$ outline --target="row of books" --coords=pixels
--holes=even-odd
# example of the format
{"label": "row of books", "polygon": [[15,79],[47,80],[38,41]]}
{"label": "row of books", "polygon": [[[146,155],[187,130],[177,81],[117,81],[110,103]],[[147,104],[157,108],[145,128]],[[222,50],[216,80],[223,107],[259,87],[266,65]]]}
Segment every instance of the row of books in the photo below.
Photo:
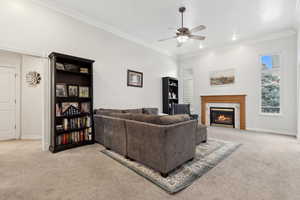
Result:
{"label": "row of books", "polygon": [[92,124],[91,117],[87,116],[83,117],[82,117],[70,119],[64,118],[61,122],[61,124],[58,124],[56,128],[57,130],[58,131],[68,131],[68,130],[84,128],[91,127]]}
{"label": "row of books", "polygon": [[84,67],[82,67],[72,64],[62,63],[58,63],[57,61],[56,65],[56,69],[62,71],[78,72],[86,74],[87,73],[89,73],[89,69]]}
{"label": "row of books", "polygon": [[63,103],[57,103],[56,106],[56,115],[57,117],[64,116],[70,116],[77,115],[83,113],[90,113],[90,103],[88,102],[81,102],[83,103],[75,102],[65,102]]}
{"label": "row of books", "polygon": [[91,134],[92,130],[93,129],[89,128],[82,131],[78,131],[65,134],[61,135],[60,134],[57,138],[57,145],[61,145],[74,144],[81,143],[87,141],[92,141],[92,136]]}

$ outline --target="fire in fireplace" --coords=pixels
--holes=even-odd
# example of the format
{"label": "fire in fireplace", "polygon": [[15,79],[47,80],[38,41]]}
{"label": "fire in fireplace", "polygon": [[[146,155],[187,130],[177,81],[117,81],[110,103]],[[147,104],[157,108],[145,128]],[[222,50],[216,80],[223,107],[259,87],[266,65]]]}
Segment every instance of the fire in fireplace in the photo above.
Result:
{"label": "fire in fireplace", "polygon": [[221,126],[226,127],[235,128],[235,109],[233,108],[215,107],[211,107],[210,110],[210,125],[213,126]]}

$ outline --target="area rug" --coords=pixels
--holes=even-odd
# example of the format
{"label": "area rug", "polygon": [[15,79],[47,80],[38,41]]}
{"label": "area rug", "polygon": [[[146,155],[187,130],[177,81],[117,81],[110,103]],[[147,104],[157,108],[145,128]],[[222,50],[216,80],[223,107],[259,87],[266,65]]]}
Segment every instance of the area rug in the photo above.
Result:
{"label": "area rug", "polygon": [[241,144],[238,144],[226,141],[214,139],[209,139],[207,143],[204,143],[197,146],[196,151],[196,155],[193,161],[188,162],[175,171],[170,174],[167,178],[163,178],[159,173],[137,162],[129,160],[122,156],[112,151],[106,150],[102,150],[101,152],[117,161],[158,186],[166,191],[171,194],[174,194],[188,187],[195,181],[217,165],[219,163],[234,152]]}

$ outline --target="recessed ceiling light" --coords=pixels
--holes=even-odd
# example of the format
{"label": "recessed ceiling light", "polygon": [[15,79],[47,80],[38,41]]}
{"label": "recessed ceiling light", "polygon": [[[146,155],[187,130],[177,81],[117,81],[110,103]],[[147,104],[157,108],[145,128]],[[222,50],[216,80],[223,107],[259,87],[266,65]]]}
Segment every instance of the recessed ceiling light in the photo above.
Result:
{"label": "recessed ceiling light", "polygon": [[200,43],[199,48],[202,49],[204,48],[202,43]]}
{"label": "recessed ceiling light", "polygon": [[237,39],[237,35],[235,34],[233,34],[232,39],[232,41],[236,41]]}
{"label": "recessed ceiling light", "polygon": [[11,1],[10,4],[11,8],[17,11],[21,11],[25,9],[24,8],[22,4],[20,3],[22,2],[16,1]]}

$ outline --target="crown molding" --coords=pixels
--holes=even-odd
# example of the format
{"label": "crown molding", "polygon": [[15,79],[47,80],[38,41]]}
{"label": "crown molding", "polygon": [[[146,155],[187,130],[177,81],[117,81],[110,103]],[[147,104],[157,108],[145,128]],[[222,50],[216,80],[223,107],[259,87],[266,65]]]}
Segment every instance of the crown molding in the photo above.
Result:
{"label": "crown molding", "polygon": [[119,37],[130,41],[143,46],[147,48],[155,51],[161,54],[163,54],[170,57],[174,57],[174,55],[170,53],[170,52],[163,49],[161,49],[142,40],[120,30],[112,26],[93,19],[92,18],[82,14],[76,10],[67,8],[62,6],[58,7],[59,6],[51,3],[46,3],[45,1],[41,0],[28,0],[40,6],[53,10],[62,14],[73,18],[77,20],[85,23],[105,31],[113,34]]}
{"label": "crown molding", "polygon": [[177,54],[180,60],[193,57],[198,56],[207,52],[208,51],[219,49],[232,48],[240,45],[255,44],[261,42],[274,40],[283,38],[290,37],[297,34],[297,32],[294,28],[290,28],[279,32],[272,33],[256,36],[252,37],[242,40],[235,42],[230,42],[224,43],[220,45],[209,47],[204,49],[191,52],[183,54]]}

